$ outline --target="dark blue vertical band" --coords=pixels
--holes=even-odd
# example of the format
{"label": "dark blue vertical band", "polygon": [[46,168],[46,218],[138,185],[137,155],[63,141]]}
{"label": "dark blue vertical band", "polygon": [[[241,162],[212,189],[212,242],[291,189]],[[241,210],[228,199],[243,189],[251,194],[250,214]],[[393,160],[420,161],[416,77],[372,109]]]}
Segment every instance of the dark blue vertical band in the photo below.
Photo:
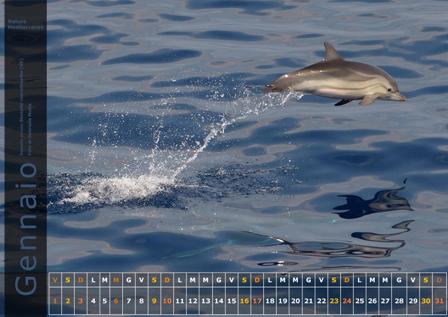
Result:
{"label": "dark blue vertical band", "polygon": [[47,79],[46,64],[46,33],[47,23],[46,0],[5,0],[5,181],[5,316],[47,316],[47,277],[46,208],[47,204],[46,191],[46,153],[47,149],[46,132],[47,107],[46,102],[46,83]]}

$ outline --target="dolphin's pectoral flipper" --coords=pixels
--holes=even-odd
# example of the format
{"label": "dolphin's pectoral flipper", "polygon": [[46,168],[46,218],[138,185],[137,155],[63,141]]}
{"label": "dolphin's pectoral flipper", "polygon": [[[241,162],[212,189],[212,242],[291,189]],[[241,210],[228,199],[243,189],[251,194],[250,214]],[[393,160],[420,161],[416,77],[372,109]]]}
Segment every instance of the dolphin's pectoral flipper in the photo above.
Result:
{"label": "dolphin's pectoral flipper", "polygon": [[340,106],[348,103],[352,101],[351,99],[343,99],[341,100],[335,104],[333,105],[336,106]]}
{"label": "dolphin's pectoral flipper", "polygon": [[373,95],[368,95],[364,96],[360,103],[360,104],[365,106],[368,105],[369,105],[375,101],[378,97],[378,95],[376,94],[371,94]]}

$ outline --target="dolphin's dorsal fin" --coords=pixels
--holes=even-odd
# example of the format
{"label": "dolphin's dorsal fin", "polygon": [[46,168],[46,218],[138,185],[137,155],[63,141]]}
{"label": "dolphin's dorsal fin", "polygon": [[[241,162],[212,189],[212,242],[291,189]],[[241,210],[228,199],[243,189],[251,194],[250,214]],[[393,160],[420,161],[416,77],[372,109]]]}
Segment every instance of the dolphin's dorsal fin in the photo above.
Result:
{"label": "dolphin's dorsal fin", "polygon": [[343,58],[339,56],[335,48],[328,42],[324,42],[325,50],[325,60],[328,61],[340,59],[342,59]]}

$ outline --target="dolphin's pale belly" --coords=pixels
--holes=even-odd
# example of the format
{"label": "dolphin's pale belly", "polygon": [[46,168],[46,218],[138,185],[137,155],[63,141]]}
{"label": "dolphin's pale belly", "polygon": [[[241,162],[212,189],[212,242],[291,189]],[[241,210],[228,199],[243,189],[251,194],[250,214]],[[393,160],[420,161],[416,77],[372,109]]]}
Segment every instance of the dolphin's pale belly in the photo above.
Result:
{"label": "dolphin's pale belly", "polygon": [[338,88],[332,88],[328,87],[330,88],[320,88],[314,91],[313,94],[325,97],[335,98],[348,99],[361,99],[364,95],[365,94],[361,92],[363,91]]}
{"label": "dolphin's pale belly", "polygon": [[293,90],[300,91],[304,93],[308,93],[331,98],[352,99],[362,99],[365,95],[369,94],[371,90],[379,85],[377,78],[360,78],[362,76],[357,76],[358,78],[337,78],[332,76],[328,76],[328,74],[320,74],[311,79],[302,81],[292,86]]}

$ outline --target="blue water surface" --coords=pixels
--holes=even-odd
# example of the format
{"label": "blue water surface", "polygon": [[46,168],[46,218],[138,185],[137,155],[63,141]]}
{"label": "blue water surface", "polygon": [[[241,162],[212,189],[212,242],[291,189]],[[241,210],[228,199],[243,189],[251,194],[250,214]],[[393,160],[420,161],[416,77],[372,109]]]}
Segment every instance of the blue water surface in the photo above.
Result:
{"label": "blue water surface", "polygon": [[[204,0],[135,1],[129,0],[49,1],[48,20],[48,157],[49,177],[48,258],[50,271],[446,271],[448,254],[448,116],[446,75],[448,70],[448,2],[434,0],[384,1]],[[334,100],[310,96],[263,96],[260,87],[280,75],[323,59],[323,41],[330,41],[344,58],[377,65],[391,74],[408,100],[404,103],[379,101],[365,108],[354,102],[334,108]]]}

